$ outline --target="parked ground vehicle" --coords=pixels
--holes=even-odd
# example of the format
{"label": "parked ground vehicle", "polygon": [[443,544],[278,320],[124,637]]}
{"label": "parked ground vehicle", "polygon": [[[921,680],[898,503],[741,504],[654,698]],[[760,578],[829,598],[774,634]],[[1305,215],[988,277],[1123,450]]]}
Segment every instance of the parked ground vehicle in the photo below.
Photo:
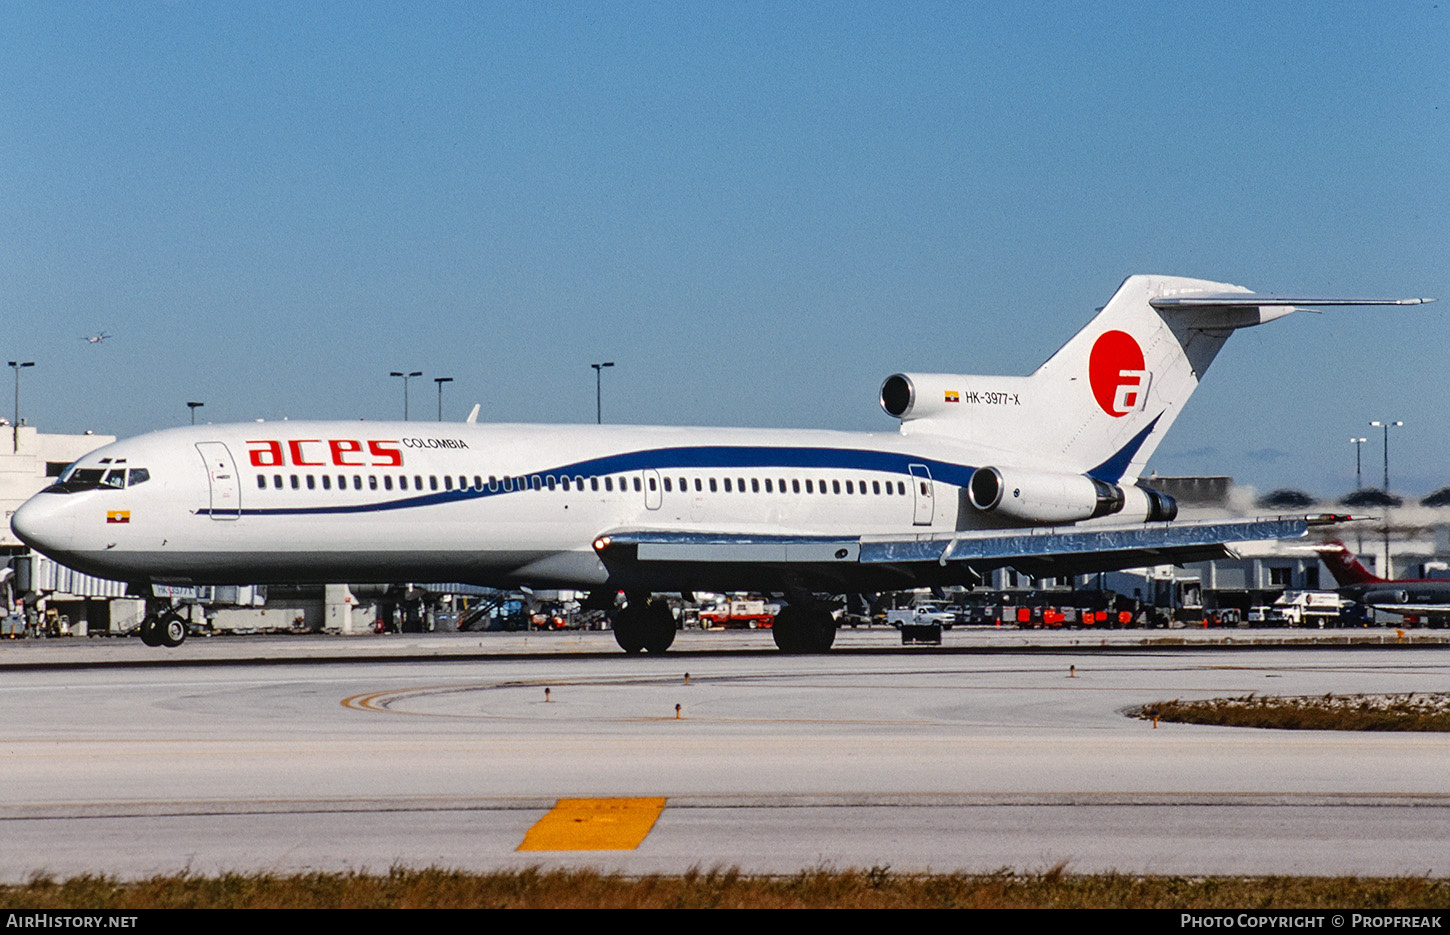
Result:
{"label": "parked ground vehicle", "polygon": [[1343,609],[1348,602],[1335,592],[1311,591],[1287,591],[1274,602],[1272,610],[1272,620],[1290,626],[1331,627],[1337,625]]}
{"label": "parked ground vehicle", "polygon": [[886,622],[899,629],[904,625],[939,625],[948,630],[956,623],[956,612],[936,603],[922,602],[909,607],[888,610],[886,614]]}
{"label": "parked ground vehicle", "polygon": [[727,600],[699,612],[700,624],[705,627],[748,628],[771,628],[778,607],[761,600]]}

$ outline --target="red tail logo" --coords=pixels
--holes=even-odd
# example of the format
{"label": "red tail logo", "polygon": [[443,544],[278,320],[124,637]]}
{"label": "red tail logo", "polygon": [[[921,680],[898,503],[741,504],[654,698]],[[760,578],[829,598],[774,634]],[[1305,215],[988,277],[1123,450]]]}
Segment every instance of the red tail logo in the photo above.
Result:
{"label": "red tail logo", "polygon": [[1145,368],[1145,360],[1141,348],[1131,335],[1122,331],[1114,330],[1103,333],[1095,342],[1089,356],[1089,381],[1095,398],[1102,411],[1116,418],[1145,407],[1151,375]]}

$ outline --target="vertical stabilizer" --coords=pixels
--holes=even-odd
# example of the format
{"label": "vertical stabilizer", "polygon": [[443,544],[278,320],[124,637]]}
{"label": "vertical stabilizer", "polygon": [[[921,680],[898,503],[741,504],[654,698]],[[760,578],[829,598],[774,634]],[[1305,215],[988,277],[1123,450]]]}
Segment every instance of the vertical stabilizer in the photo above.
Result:
{"label": "vertical stabilizer", "polygon": [[1430,299],[1288,297],[1253,293],[1241,286],[1186,277],[1135,275],[1128,278],[1094,318],[1028,378],[942,374],[896,374],[882,383],[882,408],[903,421],[903,431],[948,435],[987,450],[996,449],[1015,464],[1061,473],[1082,474],[1109,484],[1133,484],[1233,330],[1288,316],[1299,306],[1364,305],[1417,305]]}
{"label": "vertical stabilizer", "polygon": [[1371,573],[1342,542],[1335,540],[1324,543],[1316,548],[1322,561],[1340,586],[1345,587],[1357,585],[1385,583],[1385,580]]}
{"label": "vertical stabilizer", "polygon": [[1031,376],[1038,399],[1051,402],[1046,416],[1056,443],[1054,455],[1063,465],[1111,483],[1135,480],[1199,383],[1236,325],[1210,309],[1163,311],[1153,305],[1154,300],[1187,295],[1252,294],[1236,285],[1178,277],[1138,275],[1127,278],[1100,313]]}

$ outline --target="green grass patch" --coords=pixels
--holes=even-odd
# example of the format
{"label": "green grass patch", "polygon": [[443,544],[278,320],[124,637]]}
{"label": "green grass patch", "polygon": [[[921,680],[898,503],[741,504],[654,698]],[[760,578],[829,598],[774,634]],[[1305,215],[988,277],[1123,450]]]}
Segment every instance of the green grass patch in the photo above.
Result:
{"label": "green grass patch", "polygon": [[125,882],[102,876],[83,876],[61,881],[41,876],[25,884],[0,887],[0,900],[9,912],[82,912],[123,914],[128,911],[179,908],[247,909],[258,908],[954,908],[1126,908],[1192,910],[1308,910],[1352,907],[1361,911],[1407,910],[1450,911],[1450,881],[1421,878],[1197,877],[1068,874],[1061,869],[1039,874],[898,874],[883,866],[864,870],[811,870],[788,876],[747,875],[735,870],[692,871],[679,876],[627,877],[584,870],[556,871],[532,869],[486,875],[437,869],[395,870],[386,874],[226,875],[212,878],[177,876]]}
{"label": "green grass patch", "polygon": [[1174,700],[1145,705],[1133,714],[1141,718],[1187,723],[1297,730],[1391,731],[1450,731],[1450,693],[1420,693],[1361,695],[1334,695],[1290,697],[1253,694],[1240,697],[1190,701]]}

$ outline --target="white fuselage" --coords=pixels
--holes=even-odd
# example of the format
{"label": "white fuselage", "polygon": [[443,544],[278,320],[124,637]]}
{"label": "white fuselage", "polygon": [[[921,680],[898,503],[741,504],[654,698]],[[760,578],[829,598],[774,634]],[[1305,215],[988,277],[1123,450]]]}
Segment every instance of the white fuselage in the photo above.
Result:
{"label": "white fuselage", "polygon": [[17,533],[41,550],[80,570],[122,580],[185,583],[459,580],[486,584],[590,588],[605,584],[610,576],[591,543],[616,530],[817,535],[888,534],[961,528],[960,492],[974,466],[965,447],[936,437],[812,431],[596,426],[486,425],[447,423],[273,422],[172,429],[111,444],[79,459],[63,481],[145,470],[141,483],[82,484],[72,493],[56,489],[25,504],[12,520]]}

